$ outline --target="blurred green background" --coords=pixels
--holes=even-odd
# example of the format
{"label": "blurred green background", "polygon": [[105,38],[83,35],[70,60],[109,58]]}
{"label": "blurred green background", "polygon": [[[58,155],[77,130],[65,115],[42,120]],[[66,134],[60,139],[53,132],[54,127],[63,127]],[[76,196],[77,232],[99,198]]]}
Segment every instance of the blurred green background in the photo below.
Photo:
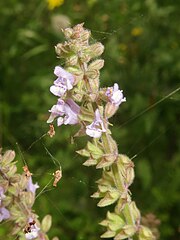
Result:
{"label": "blurred green background", "polygon": [[[34,175],[34,180],[38,182],[42,189],[52,178],[52,174],[59,166],[54,164],[52,158],[45,148],[59,161],[63,171],[63,177],[56,189],[41,194],[37,199],[35,208],[41,219],[47,213],[53,215],[53,225],[50,232],[50,237],[56,235],[62,240],[97,240],[104,230],[97,224],[105,217],[105,209],[99,209],[95,206],[97,202],[89,197],[96,189],[95,181],[100,175],[100,171],[82,166],[84,160],[74,152],[83,146],[83,140],[71,145],[70,135],[75,132],[74,127],[64,126],[56,129],[56,136],[51,139],[47,137],[40,139],[43,134],[49,130],[46,121],[48,117],[48,111],[57,99],[49,92],[49,88],[55,78],[52,71],[57,64],[64,64],[55,57],[54,46],[59,42],[64,41],[63,36],[59,29],[84,22],[86,28],[92,30],[92,41],[101,41],[105,46],[104,58],[106,63],[101,76],[102,86],[110,86],[118,82],[127,99],[126,103],[121,105],[118,112],[111,121],[114,125],[112,130],[114,136],[118,143],[120,152],[134,158],[136,177],[132,187],[133,198],[141,210],[143,215],[150,212],[155,214],[161,221],[160,229],[161,235],[160,239],[167,240],[178,240],[180,228],[179,222],[180,216],[180,195],[178,191],[180,186],[180,148],[178,117],[180,117],[179,106],[180,52],[179,1],[141,0],[105,0],[71,0],[59,1],[59,6],[48,5],[46,1],[40,0],[25,1],[21,0],[5,0],[0,2],[0,30],[1,62],[0,66],[1,78],[0,98],[1,118],[1,144],[4,149],[16,149],[19,171],[22,171],[23,161],[16,144],[18,143],[25,159]],[[6,232],[4,225],[0,226],[0,239],[4,240]],[[169,96],[176,89],[176,93]],[[50,0],[51,4],[56,1]]]}

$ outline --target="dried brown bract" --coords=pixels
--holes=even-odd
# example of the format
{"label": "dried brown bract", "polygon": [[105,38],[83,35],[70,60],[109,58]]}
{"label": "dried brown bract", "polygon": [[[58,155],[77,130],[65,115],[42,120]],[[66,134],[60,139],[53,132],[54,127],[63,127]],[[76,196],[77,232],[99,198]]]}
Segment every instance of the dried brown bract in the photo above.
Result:
{"label": "dried brown bract", "polygon": [[62,171],[61,170],[57,170],[57,172],[56,170],[54,174],[53,172],[53,176],[55,177],[53,184],[54,187],[57,187],[57,183],[59,182],[62,177]]}
{"label": "dried brown bract", "polygon": [[49,131],[46,133],[52,138],[55,134],[55,132],[54,127],[51,123],[49,126]]}

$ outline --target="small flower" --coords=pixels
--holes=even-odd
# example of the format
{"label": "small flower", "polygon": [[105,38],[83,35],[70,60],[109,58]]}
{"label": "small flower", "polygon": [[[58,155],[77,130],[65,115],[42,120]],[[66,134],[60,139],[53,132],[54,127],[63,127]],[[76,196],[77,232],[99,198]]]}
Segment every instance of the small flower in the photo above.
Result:
{"label": "small flower", "polygon": [[80,107],[71,99],[68,99],[66,102],[60,99],[59,98],[57,104],[53,106],[49,112],[51,112],[51,114],[48,120],[47,119],[47,123],[49,123],[53,122],[56,117],[58,117],[57,120],[57,125],[59,126],[63,124],[67,125],[68,124],[73,125],[78,123],[78,115],[80,111]]}
{"label": "small flower", "polygon": [[0,222],[5,219],[8,219],[10,217],[10,213],[9,212],[5,207],[1,207],[0,210]]}
{"label": "small flower", "polygon": [[100,109],[96,109],[95,114],[95,118],[94,120],[90,125],[86,126],[86,134],[90,136],[90,137],[97,138],[101,137],[102,133],[102,132],[106,132],[106,130],[104,126],[104,124],[101,118],[101,116],[99,110]]}
{"label": "small flower", "polygon": [[33,184],[31,175],[28,180],[27,187],[27,191],[31,191],[35,196],[36,189],[40,187],[39,186],[37,183]]}
{"label": "small flower", "polygon": [[119,87],[117,83],[115,83],[113,87],[108,87],[107,90],[105,94],[109,99],[110,102],[116,106],[119,106],[121,103],[126,101],[126,99],[123,95],[123,91],[118,89],[120,88]]}
{"label": "small flower", "polygon": [[38,237],[38,233],[40,229],[41,228],[37,227],[36,222],[30,218],[29,221],[24,230],[26,239],[33,239]]}
{"label": "small flower", "polygon": [[62,124],[61,121],[62,117],[59,117],[57,116],[63,116],[65,112],[64,109],[65,102],[63,100],[59,99],[58,100],[58,101],[56,105],[52,105],[54,106],[48,111],[52,113],[51,114],[48,120],[47,119],[47,123],[49,123],[53,122],[55,118],[58,117],[58,119],[57,120],[58,126]]}
{"label": "small flower", "polygon": [[57,7],[62,5],[64,2],[64,0],[47,0],[48,4],[48,5],[49,10],[52,10]]}
{"label": "small flower", "polygon": [[54,73],[58,78],[54,81],[54,85],[50,87],[50,91],[56,96],[62,97],[66,92],[67,90],[71,90],[73,87],[74,80],[74,76],[70,73],[66,71],[62,68],[60,66],[56,66],[54,72]]}
{"label": "small flower", "polygon": [[143,28],[139,27],[134,27],[131,31],[131,35],[135,37],[137,37],[141,35],[142,35],[143,31]]}

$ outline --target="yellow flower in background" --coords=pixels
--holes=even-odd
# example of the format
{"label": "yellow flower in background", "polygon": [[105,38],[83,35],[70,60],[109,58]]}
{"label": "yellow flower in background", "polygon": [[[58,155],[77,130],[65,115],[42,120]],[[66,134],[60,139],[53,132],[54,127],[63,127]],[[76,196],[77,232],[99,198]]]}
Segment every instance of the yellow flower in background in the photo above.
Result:
{"label": "yellow flower in background", "polygon": [[131,35],[135,37],[140,36],[143,32],[143,28],[139,27],[134,27],[131,31]]}
{"label": "yellow flower in background", "polygon": [[49,10],[53,10],[56,6],[57,7],[61,6],[64,2],[64,0],[47,0],[48,4],[48,5]]}
{"label": "yellow flower in background", "polygon": [[120,50],[125,51],[127,50],[127,45],[124,43],[120,43],[119,46]]}

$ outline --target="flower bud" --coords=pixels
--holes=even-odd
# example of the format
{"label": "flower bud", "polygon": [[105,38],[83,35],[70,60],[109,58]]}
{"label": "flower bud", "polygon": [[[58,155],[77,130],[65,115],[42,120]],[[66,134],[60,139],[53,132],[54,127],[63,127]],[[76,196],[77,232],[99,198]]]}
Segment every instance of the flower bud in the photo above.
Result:
{"label": "flower bud", "polygon": [[88,43],[88,41],[91,35],[91,32],[88,30],[84,30],[81,34],[81,41]]}
{"label": "flower bud", "polygon": [[62,29],[62,31],[64,34],[66,39],[67,39],[71,38],[73,33],[73,29],[71,28],[65,28],[67,29]]}
{"label": "flower bud", "polygon": [[100,42],[96,43],[90,46],[90,54],[91,58],[97,57],[101,55],[102,54],[104,50],[104,46],[100,43],[98,43]]}
{"label": "flower bud", "polygon": [[60,43],[55,46],[55,51],[57,55],[63,57],[67,57],[67,55],[70,51],[70,47],[69,44],[60,44]]}
{"label": "flower bud", "polygon": [[51,215],[46,215],[43,219],[41,225],[41,227],[42,231],[46,233],[47,232],[48,232],[52,224],[52,219]]}
{"label": "flower bud", "polygon": [[89,64],[88,69],[89,70],[101,70],[99,69],[103,68],[104,64],[104,60],[102,59],[98,59]]}
{"label": "flower bud", "polygon": [[63,44],[58,43],[55,47],[55,51],[58,56],[60,56],[62,51],[61,48]]}
{"label": "flower bud", "polygon": [[9,150],[5,152],[2,158],[2,163],[6,165],[7,165],[13,161],[15,157],[15,152],[11,150]]}
{"label": "flower bud", "polygon": [[112,117],[118,109],[118,106],[115,105],[109,102],[108,102],[105,107],[105,116],[108,118]]}
{"label": "flower bud", "polygon": [[82,24],[77,24],[77,25],[73,27],[73,33],[72,38],[75,39],[79,39],[79,37],[81,41],[81,36],[84,31],[85,31],[83,27],[84,23],[80,23]]}

